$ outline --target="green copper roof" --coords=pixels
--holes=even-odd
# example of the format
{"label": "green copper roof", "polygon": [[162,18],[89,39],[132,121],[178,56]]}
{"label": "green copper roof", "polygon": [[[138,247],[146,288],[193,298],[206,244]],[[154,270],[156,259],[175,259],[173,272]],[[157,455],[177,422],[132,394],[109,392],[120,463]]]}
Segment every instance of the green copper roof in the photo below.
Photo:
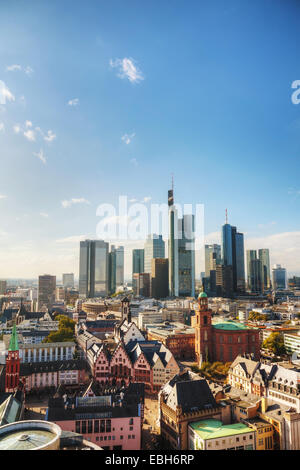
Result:
{"label": "green copper roof", "polygon": [[189,425],[203,440],[212,439],[226,437],[238,434],[249,433],[254,431],[250,428],[242,423],[236,423],[227,425],[223,425],[221,421],[213,419],[206,420],[202,420],[197,422],[190,423]]}
{"label": "green copper roof", "polygon": [[201,292],[198,297],[199,298],[206,298],[207,296],[208,295],[204,292]]}
{"label": "green copper roof", "polygon": [[233,331],[236,330],[245,330],[249,329],[248,327],[240,323],[233,321],[224,321],[226,322],[213,323],[212,327],[216,329],[229,330]]}
{"label": "green copper roof", "polygon": [[18,343],[18,337],[16,328],[16,324],[13,325],[13,326],[11,338],[10,337],[9,349],[7,350],[12,351],[17,351],[19,350]]}

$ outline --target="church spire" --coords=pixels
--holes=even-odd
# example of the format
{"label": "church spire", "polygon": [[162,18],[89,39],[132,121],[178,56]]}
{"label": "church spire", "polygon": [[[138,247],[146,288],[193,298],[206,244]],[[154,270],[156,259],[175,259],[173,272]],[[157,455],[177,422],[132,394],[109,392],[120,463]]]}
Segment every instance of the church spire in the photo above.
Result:
{"label": "church spire", "polygon": [[8,350],[11,351],[17,351],[19,350],[18,341],[18,337],[16,328],[16,324],[14,324],[12,330],[12,334],[10,339],[9,348]]}

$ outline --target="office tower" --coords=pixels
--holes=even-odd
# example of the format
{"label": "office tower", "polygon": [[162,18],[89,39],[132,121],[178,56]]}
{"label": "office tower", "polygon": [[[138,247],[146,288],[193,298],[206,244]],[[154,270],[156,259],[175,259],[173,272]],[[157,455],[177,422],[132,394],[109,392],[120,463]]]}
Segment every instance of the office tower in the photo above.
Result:
{"label": "office tower", "polygon": [[227,210],[226,212],[226,222],[222,228],[222,264],[225,266],[232,266],[233,284],[233,288],[234,292],[243,292],[245,288],[245,273],[244,250],[244,238],[242,233],[237,232],[236,227],[230,225],[227,221]]}
{"label": "office tower", "polygon": [[56,284],[56,276],[48,275],[40,275],[38,281],[38,307],[40,310],[43,306],[44,307],[50,308],[55,302]]}
{"label": "office tower", "polygon": [[194,228],[194,216],[186,214],[183,218],[178,220],[178,296],[195,296],[195,257]]}
{"label": "office tower", "polygon": [[169,296],[179,296],[179,292],[178,265],[178,219],[177,210],[174,204],[174,196],[173,183],[172,185],[172,189],[168,191],[169,223],[169,233],[168,248],[169,270]]}
{"label": "office tower", "polygon": [[[210,276],[210,272],[211,270],[215,270],[215,265],[220,264],[221,264],[221,246],[217,244],[211,244],[209,245],[205,245],[205,277],[209,277]],[[212,255],[215,254],[215,256]]]}
{"label": "office tower", "polygon": [[4,295],[6,293],[7,287],[7,281],[5,280],[0,280],[0,295]]}
{"label": "office tower", "polygon": [[235,276],[234,280],[237,292],[245,292],[245,270],[244,247],[244,234],[237,232],[235,234],[235,269],[233,269]]}
{"label": "office tower", "polygon": [[58,286],[60,287],[56,287],[56,301],[64,301],[65,299],[65,294],[66,292],[64,287]]}
{"label": "office tower", "polygon": [[151,285],[151,277],[150,279],[151,274],[149,273],[134,273],[133,276],[133,292],[135,296],[137,296],[150,297]]}
{"label": "office tower", "polygon": [[65,289],[70,288],[74,288],[74,274],[72,273],[66,273],[62,275],[62,279],[63,285]]}
{"label": "office tower", "polygon": [[80,254],[79,277],[79,294],[81,298],[87,298],[100,297],[108,295],[109,286],[108,281],[109,266],[108,265],[108,250],[109,244],[101,240],[87,240],[80,242]]}
{"label": "office tower", "polygon": [[115,247],[113,244],[110,248],[110,252],[108,254],[108,284],[109,294],[114,294],[116,291],[116,252]]}
{"label": "office tower", "polygon": [[222,229],[222,264],[225,266],[232,266],[233,264],[232,251],[233,251],[232,244],[232,226],[226,222],[223,226]]}
{"label": "office tower", "polygon": [[217,296],[222,297],[231,298],[233,295],[233,270],[231,265],[227,266],[223,265],[217,265],[216,268],[216,290]]}
{"label": "office tower", "polygon": [[162,235],[157,236],[159,235],[152,234],[154,235],[148,235],[148,237],[146,241],[145,240],[144,253],[144,272],[151,274],[152,264],[152,259],[155,258],[164,258],[165,256],[165,243],[162,238]]}
{"label": "office tower", "polygon": [[132,274],[136,273],[140,273],[144,272],[144,249],[134,249],[132,252]]}
{"label": "office tower", "polygon": [[157,299],[162,299],[168,297],[169,293],[168,284],[168,259],[164,258],[154,258],[152,260],[151,283],[151,296]]}
{"label": "office tower", "polygon": [[263,286],[264,290],[266,289],[270,289],[271,285],[270,272],[270,264],[269,253],[269,249],[259,249],[258,251],[258,255],[259,259],[261,262],[262,273],[261,277],[262,277]]}
{"label": "office tower", "polygon": [[281,267],[280,263],[273,266],[272,272],[273,288],[274,290],[279,289],[286,289],[286,269]]}
{"label": "office tower", "polygon": [[246,254],[247,260],[247,281],[248,289],[251,290],[251,261],[257,259],[257,254],[256,250],[247,250]]}
{"label": "office tower", "polygon": [[249,286],[252,293],[262,293],[263,291],[263,284],[261,275],[262,273],[261,261],[258,259],[252,259],[251,258],[249,267],[250,279],[250,286]]}
{"label": "office tower", "polygon": [[117,288],[124,285],[124,246],[120,246],[116,248],[116,286]]}

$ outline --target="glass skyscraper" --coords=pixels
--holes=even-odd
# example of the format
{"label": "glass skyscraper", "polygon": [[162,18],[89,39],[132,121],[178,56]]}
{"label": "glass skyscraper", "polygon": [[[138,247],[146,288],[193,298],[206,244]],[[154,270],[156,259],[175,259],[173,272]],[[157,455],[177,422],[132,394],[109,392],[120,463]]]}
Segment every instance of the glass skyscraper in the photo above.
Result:
{"label": "glass skyscraper", "polygon": [[168,248],[169,270],[169,296],[178,296],[179,294],[178,263],[178,219],[177,210],[174,204],[174,200],[173,189],[168,191],[169,222],[169,233]]}
{"label": "glass skyscraper", "polygon": [[161,235],[152,234],[154,235],[149,235],[145,243],[144,250],[144,272],[151,274],[152,268],[152,258],[165,258],[165,243]]}
{"label": "glass skyscraper", "polygon": [[80,243],[79,281],[79,294],[81,298],[89,298],[107,296],[109,288],[108,277],[109,271],[108,254],[109,244],[101,240],[86,240],[81,242]]}
{"label": "glass skyscraper", "polygon": [[[205,277],[209,277],[210,275],[210,271],[214,270],[216,269],[215,265],[221,264],[221,246],[217,244],[212,244],[208,245],[205,245]],[[214,255],[215,253],[215,256],[211,256]]]}
{"label": "glass skyscraper", "polygon": [[259,259],[261,262],[262,276],[261,274],[264,289],[268,289],[271,287],[270,270],[270,266],[269,249],[259,249],[258,251],[258,255]]}
{"label": "glass skyscraper", "polygon": [[183,218],[178,220],[178,296],[195,296],[195,262],[194,223],[194,215],[185,214]]}
{"label": "glass skyscraper", "polygon": [[277,264],[276,266],[275,264],[272,270],[273,283],[273,287],[275,290],[278,289],[286,289],[286,269],[281,267],[281,265]]}
{"label": "glass skyscraper", "polygon": [[140,273],[144,272],[144,249],[134,249],[132,252],[132,273]]}
{"label": "glass skyscraper", "polygon": [[237,228],[227,223],[225,223],[222,228],[222,264],[225,266],[232,266],[233,288],[233,292],[243,292],[245,289],[245,272],[244,249],[244,237],[242,233],[237,232]]}

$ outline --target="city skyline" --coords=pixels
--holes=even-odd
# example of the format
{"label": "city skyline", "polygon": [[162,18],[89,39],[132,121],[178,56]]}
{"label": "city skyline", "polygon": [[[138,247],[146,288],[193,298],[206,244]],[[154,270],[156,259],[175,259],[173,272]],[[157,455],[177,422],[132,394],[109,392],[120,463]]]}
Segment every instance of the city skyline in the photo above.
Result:
{"label": "city skyline", "polygon": [[[18,2],[13,0],[1,7],[0,30],[0,81],[6,85],[6,103],[0,105],[0,156],[5,175],[0,184],[0,278],[36,278],[43,272],[58,274],[73,271],[78,278],[79,240],[96,239],[97,207],[103,202],[115,204],[120,193],[142,203],[164,203],[171,173],[175,175],[176,202],[204,203],[206,243],[220,243],[220,228],[224,222],[225,207],[229,208],[229,223],[237,226],[245,236],[245,250],[266,248],[270,250],[271,265],[282,264],[290,275],[300,274],[299,164],[299,107],[292,102],[292,83],[299,78],[300,70],[296,60],[299,31],[297,20],[300,5],[293,1],[286,5],[265,1],[263,5],[257,0],[240,5],[238,1],[232,0],[226,6],[219,0],[199,5],[195,3],[188,10],[180,0],[166,6],[154,1],[148,8],[136,0],[125,6],[120,0],[106,5],[91,1],[87,7],[78,2],[29,2],[25,11],[18,8]],[[143,241],[125,245],[125,278],[130,279],[132,248],[144,248]],[[204,268],[204,256],[196,256],[196,278]],[[12,14],[14,18],[14,30],[9,27]],[[123,245],[122,241],[112,240],[112,244]],[[271,17],[273,22],[265,22],[264,17]]]}

